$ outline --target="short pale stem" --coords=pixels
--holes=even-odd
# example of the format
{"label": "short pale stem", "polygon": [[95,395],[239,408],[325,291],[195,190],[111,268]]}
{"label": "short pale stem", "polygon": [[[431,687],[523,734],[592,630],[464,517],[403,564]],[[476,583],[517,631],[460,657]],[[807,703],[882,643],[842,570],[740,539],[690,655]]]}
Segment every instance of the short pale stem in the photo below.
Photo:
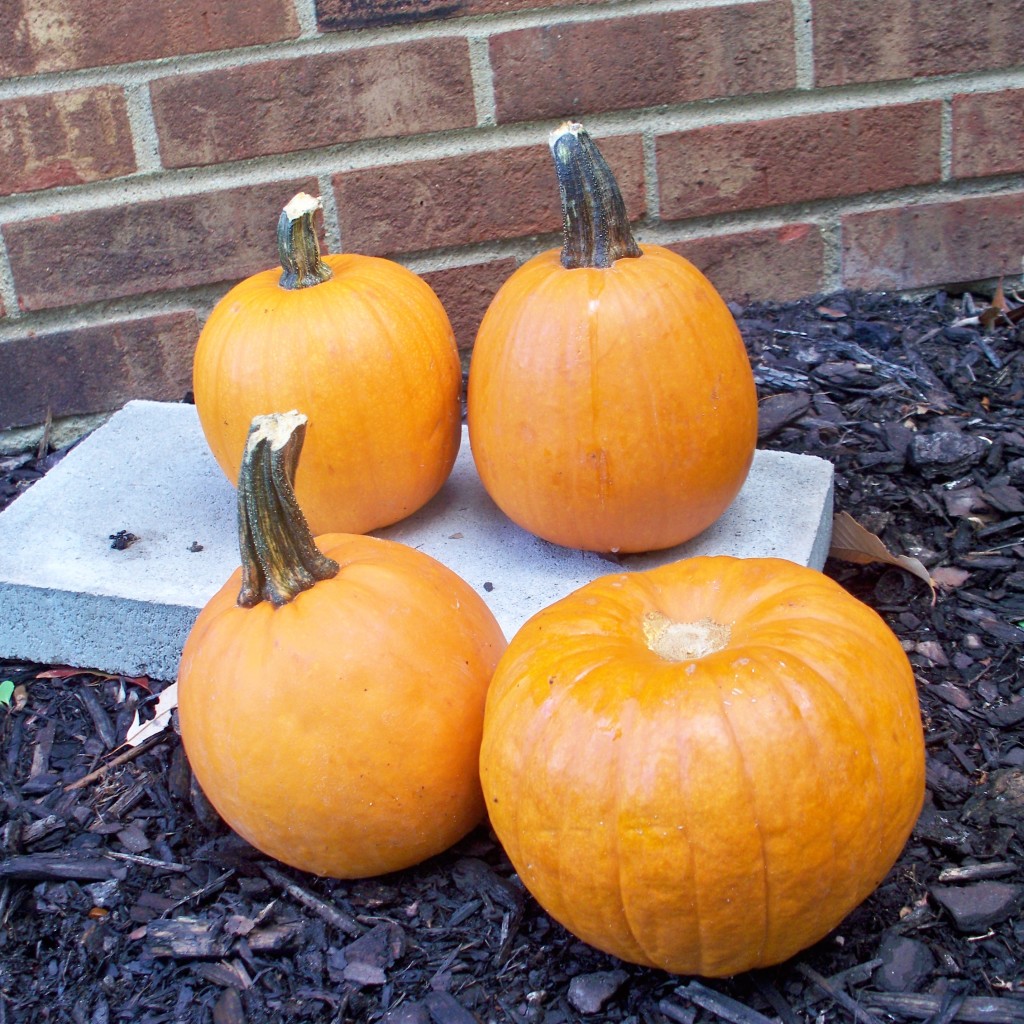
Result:
{"label": "short pale stem", "polygon": [[725,648],[731,640],[731,627],[708,618],[687,622],[676,621],[659,612],[653,611],[644,616],[643,627],[646,643],[650,650],[666,660],[683,662],[700,659]]}
{"label": "short pale stem", "polygon": [[251,607],[266,600],[278,607],[290,601],[300,593],[337,574],[340,565],[319,551],[295,496],[293,480],[306,429],[307,417],[295,411],[287,413],[258,416],[252,421],[243,457],[238,486],[238,522],[242,575],[238,604],[243,607]]}
{"label": "short pale stem", "polygon": [[300,192],[283,209],[279,219],[277,233],[279,259],[282,267],[282,274],[279,282],[281,287],[291,290],[314,286],[323,283],[332,277],[332,270],[321,258],[314,222],[315,212],[321,208],[321,200]]}
{"label": "short pale stem", "polygon": [[563,244],[561,264],[568,269],[587,267],[608,269],[617,259],[641,257],[642,253],[633,236],[622,196],[612,171],[589,135],[581,125],[567,122],[554,132],[549,140],[559,185],[563,217]]}

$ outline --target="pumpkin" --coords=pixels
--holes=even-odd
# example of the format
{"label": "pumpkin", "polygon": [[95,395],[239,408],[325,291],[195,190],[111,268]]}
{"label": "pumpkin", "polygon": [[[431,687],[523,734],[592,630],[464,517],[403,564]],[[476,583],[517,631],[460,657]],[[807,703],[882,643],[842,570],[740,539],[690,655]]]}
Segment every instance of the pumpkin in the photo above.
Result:
{"label": "pumpkin", "polygon": [[620,958],[677,973],[722,976],[781,962],[826,935],[879,884],[900,854],[924,801],[924,743],[913,673],[898,640],[878,615],[819,572],[786,561],[719,556],[688,559],[648,571],[602,577],[538,613],[518,631],[498,664],[487,699],[480,772],[491,823],[522,881],[545,909],[577,937]]}
{"label": "pumpkin", "polygon": [[665,247],[635,243],[617,181],[590,137],[578,124],[565,124],[550,137],[563,209],[564,247],[539,254],[516,270],[499,289],[480,324],[471,358],[468,383],[468,424],[472,454],[485,489],[509,518],[532,533],[557,544],[603,552],[635,552],[668,548],[690,539],[717,519],[740,490],[752,461],[756,439],[756,389],[744,344],[730,311],[709,281],[691,263]]}
{"label": "pumpkin", "polygon": [[451,326],[441,303],[426,282],[394,261],[355,254],[321,255],[313,222],[320,200],[301,193],[286,206],[279,219],[278,244],[281,268],[263,271],[237,284],[217,303],[202,330],[194,356],[193,375],[195,403],[209,447],[229,479],[237,480],[249,425],[255,415],[299,407],[310,419],[307,444],[294,487],[314,534],[332,531],[363,533],[396,522],[420,508],[441,488],[454,463],[461,439],[461,366]]}
{"label": "pumpkin", "polygon": [[407,867],[444,850],[478,824],[484,812],[477,767],[486,687],[505,642],[497,622],[480,597],[460,577],[424,553],[391,541],[358,535],[328,534],[314,540],[297,504],[291,483],[305,428],[305,416],[293,413],[255,418],[238,480],[241,566],[201,611],[183,649],[178,678],[179,723],[184,749],[200,787],[226,822],[257,849],[295,868],[338,878],[366,877]]}

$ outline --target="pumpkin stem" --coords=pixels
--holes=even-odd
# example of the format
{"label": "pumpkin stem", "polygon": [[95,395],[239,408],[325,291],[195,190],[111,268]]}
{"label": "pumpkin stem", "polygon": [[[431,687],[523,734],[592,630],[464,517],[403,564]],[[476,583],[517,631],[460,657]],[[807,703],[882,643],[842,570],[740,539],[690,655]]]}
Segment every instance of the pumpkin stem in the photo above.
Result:
{"label": "pumpkin stem", "polygon": [[266,599],[276,606],[285,604],[320,581],[334,577],[341,567],[317,548],[308,525],[296,499],[293,484],[295,470],[306,432],[307,417],[296,411],[258,416],[252,421],[243,457],[238,486],[239,540],[242,568],[242,584],[237,603],[243,607],[251,607]]}
{"label": "pumpkin stem", "polygon": [[330,279],[333,273],[330,267],[321,259],[319,245],[313,222],[315,214],[322,206],[322,200],[300,192],[284,207],[279,219],[277,233],[279,259],[283,270],[279,283],[281,287],[291,290],[314,286]]}
{"label": "pumpkin stem", "polygon": [[561,263],[566,269],[611,267],[618,258],[638,258],[642,253],[633,236],[620,190],[612,172],[593,141],[580,124],[567,122],[550,134],[549,141],[558,180],[563,216],[563,244]]}

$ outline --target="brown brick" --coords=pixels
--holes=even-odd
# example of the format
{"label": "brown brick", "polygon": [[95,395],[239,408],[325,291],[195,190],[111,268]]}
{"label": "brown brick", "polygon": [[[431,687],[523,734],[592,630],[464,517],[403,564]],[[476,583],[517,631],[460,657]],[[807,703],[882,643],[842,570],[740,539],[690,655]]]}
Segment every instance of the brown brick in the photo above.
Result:
{"label": "brown brick", "polygon": [[423,277],[437,293],[451,320],[460,352],[467,353],[471,350],[478,327],[495,293],[516,268],[516,260],[508,258],[486,263],[475,264],[424,273]]}
{"label": "brown brick", "polygon": [[5,0],[0,6],[0,78],[99,66],[267,43],[296,37],[300,29],[291,0],[261,0],[255,3],[236,0],[148,0],[143,7],[117,0]]}
{"label": "brown brick", "polygon": [[741,301],[757,300],[786,301],[810,295],[824,289],[824,246],[820,231],[814,224],[794,223],[775,229],[758,230],[701,238],[668,246],[689,260],[706,274],[725,299]]}
{"label": "brown brick", "polygon": [[137,168],[123,91],[112,85],[44,95],[22,97],[0,103],[0,194],[10,194],[97,181],[131,173]]}
{"label": "brown brick", "polygon": [[939,180],[940,172],[941,106],[937,101],[710,126],[659,137],[656,144],[662,217],[673,219],[865,193]]}
{"label": "brown brick", "polygon": [[566,116],[582,116],[591,111],[623,109],[785,89],[796,85],[791,4],[772,0],[657,14],[644,14],[592,22],[562,23],[498,34],[489,41],[498,122]]}
{"label": "brown brick", "polygon": [[199,331],[196,315],[190,311],[92,326],[31,337],[0,344],[0,378],[6,383],[0,391],[0,429],[35,425],[45,421],[48,411],[54,418],[115,410],[131,399],[180,400],[191,388],[192,357]]}
{"label": "brown brick", "polygon": [[1024,191],[1008,195],[973,197],[900,209],[885,209],[847,215],[842,220],[843,244],[843,277],[845,286],[873,290],[899,290],[970,281],[1020,273],[1024,241],[1024,222],[1020,215],[1024,205]]}
{"label": "brown brick", "polygon": [[322,31],[344,31],[372,27],[383,27],[427,22],[474,15],[507,13],[541,7],[580,6],[605,2],[605,0],[459,0],[458,4],[449,0],[349,0],[317,0],[316,9],[318,27]]}
{"label": "brown brick", "polygon": [[958,95],[953,98],[953,137],[952,170],[955,177],[973,177],[1024,172],[1024,90],[1009,90],[999,93]]}
{"label": "brown brick", "polygon": [[86,211],[3,226],[21,309],[35,310],[161,291],[234,281],[276,264],[276,223],[281,209],[300,189],[316,193],[316,182],[307,179]]}
{"label": "brown brick", "polygon": [[926,3],[916,0],[813,0],[813,21],[816,86],[826,86],[1002,68],[1019,65],[1024,47],[1024,0],[945,0],[941,3]]}
{"label": "brown brick", "polygon": [[[345,249],[375,254],[395,254],[559,231],[561,224],[558,187],[550,154],[546,146],[534,146],[374,168],[341,173],[334,180]],[[642,141],[638,136],[622,136],[597,141],[617,177],[631,217],[636,218],[644,212]]]}
{"label": "brown brick", "polygon": [[464,39],[452,37],[255,64],[183,77],[176,75],[153,82],[151,89],[163,163],[169,167],[194,166],[323,147],[366,138],[407,135],[476,125],[476,118],[468,46]]}

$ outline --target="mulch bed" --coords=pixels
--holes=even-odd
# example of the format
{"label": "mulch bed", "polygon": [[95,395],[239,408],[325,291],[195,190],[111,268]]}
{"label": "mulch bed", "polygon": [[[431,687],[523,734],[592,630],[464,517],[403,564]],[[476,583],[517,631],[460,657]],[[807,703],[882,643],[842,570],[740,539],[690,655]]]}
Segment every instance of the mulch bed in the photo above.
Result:
{"label": "mulch bed", "polygon": [[[985,298],[939,294],[920,300],[847,293],[789,304],[749,306],[736,311],[755,366],[762,401],[761,446],[820,455],[836,467],[836,506],[880,537],[892,553],[917,558],[941,581],[934,602],[927,584],[897,566],[829,561],[825,571],[887,618],[916,669],[927,737],[929,799],[904,854],[880,888],[829,937],[781,967],[712,983],[623,964],[580,943],[549,919],[522,889],[494,838],[483,826],[446,855],[392,877],[349,883],[312,878],[273,863],[228,832],[197,791],[173,729],[124,756],[122,742],[137,708],[151,709],[157,684],[1,661],[0,677],[17,685],[0,723],[0,1024],[47,1021],[99,1024],[388,1021],[394,1024],[610,1021],[637,1024],[731,1020],[739,1024],[895,1020],[1024,1022],[1024,727],[1024,442],[1024,352],[1021,324],[960,321],[987,306]],[[7,504],[62,456],[0,460],[0,503]]]}

